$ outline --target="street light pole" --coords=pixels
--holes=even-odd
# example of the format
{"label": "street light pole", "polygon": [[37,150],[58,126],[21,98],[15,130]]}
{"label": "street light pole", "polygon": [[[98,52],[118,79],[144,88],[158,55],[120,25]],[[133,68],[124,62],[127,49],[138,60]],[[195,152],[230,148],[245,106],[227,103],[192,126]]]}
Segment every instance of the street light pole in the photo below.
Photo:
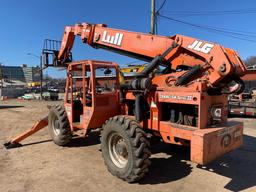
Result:
{"label": "street light pole", "polygon": [[42,54],[40,57],[40,97],[42,100],[43,96],[42,98],[43,87],[42,89],[43,85],[43,73],[42,60]]}
{"label": "street light pole", "polygon": [[43,90],[42,85],[43,87],[43,68],[42,63],[43,65],[42,60],[42,55],[40,56],[37,55],[32,53],[28,53],[27,55],[30,55],[35,57],[39,59],[40,61],[40,95],[42,100],[42,94]]}

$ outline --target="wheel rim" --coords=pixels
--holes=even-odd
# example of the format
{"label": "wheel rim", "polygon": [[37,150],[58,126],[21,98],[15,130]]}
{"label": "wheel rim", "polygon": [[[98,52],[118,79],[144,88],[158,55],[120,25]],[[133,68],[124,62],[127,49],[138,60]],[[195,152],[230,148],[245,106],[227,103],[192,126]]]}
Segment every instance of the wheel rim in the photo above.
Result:
{"label": "wheel rim", "polygon": [[55,114],[52,119],[52,125],[53,131],[55,135],[59,135],[60,133],[60,125],[58,119],[58,118]]}
{"label": "wheel rim", "polygon": [[127,146],[123,137],[117,133],[112,133],[109,137],[108,146],[110,157],[115,166],[120,167],[118,168],[123,168],[127,165],[128,159],[128,151]]}

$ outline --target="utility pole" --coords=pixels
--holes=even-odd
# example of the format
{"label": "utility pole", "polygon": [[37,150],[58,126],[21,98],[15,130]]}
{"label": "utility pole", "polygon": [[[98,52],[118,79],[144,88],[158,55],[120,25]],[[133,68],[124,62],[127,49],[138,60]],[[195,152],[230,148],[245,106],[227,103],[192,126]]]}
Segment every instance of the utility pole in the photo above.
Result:
{"label": "utility pole", "polygon": [[155,34],[155,0],[151,0],[151,25],[150,30],[151,28],[150,32],[151,34]]}

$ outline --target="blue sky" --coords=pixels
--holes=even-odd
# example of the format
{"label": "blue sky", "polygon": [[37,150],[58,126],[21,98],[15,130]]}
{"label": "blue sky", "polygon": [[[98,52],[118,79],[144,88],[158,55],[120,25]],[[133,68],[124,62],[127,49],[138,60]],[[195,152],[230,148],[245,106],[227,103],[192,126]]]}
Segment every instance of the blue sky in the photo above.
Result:
{"label": "blue sky", "polygon": [[[45,38],[61,40],[65,25],[73,25],[78,22],[99,23],[104,23],[111,27],[140,32],[149,32],[150,18],[150,0],[92,0],[94,1],[86,0],[18,0],[0,0],[0,61],[5,65],[19,65],[25,63],[31,66],[38,64],[38,58],[26,54],[33,53],[39,55]],[[245,9],[256,9],[256,0],[250,0],[241,1],[235,0],[216,0],[212,1],[192,0],[168,0],[162,10],[162,14],[197,24],[246,31],[256,33],[256,13],[246,14],[221,15],[213,16],[201,16],[179,17],[170,14],[174,11],[219,11]],[[209,41],[215,42],[234,49],[238,51],[242,59],[252,55],[256,55],[255,51],[256,43],[239,40],[178,23],[161,18],[159,18],[158,27],[158,31],[160,35],[170,35],[181,34]],[[84,44],[77,38],[73,51],[73,56],[75,60],[84,59],[96,59],[112,61],[122,64],[134,61],[134,59],[122,56],[107,51],[94,49]],[[60,72],[55,69],[48,69],[46,73],[52,76],[61,76],[65,72]],[[157,0],[158,7],[164,0]]]}

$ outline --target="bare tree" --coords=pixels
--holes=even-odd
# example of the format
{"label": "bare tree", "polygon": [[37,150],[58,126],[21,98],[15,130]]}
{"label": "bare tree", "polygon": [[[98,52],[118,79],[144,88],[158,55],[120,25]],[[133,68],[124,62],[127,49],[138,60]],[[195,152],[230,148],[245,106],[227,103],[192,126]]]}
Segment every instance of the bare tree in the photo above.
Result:
{"label": "bare tree", "polygon": [[248,67],[256,65],[256,56],[252,56],[248,57],[248,58],[244,60],[245,65]]}

